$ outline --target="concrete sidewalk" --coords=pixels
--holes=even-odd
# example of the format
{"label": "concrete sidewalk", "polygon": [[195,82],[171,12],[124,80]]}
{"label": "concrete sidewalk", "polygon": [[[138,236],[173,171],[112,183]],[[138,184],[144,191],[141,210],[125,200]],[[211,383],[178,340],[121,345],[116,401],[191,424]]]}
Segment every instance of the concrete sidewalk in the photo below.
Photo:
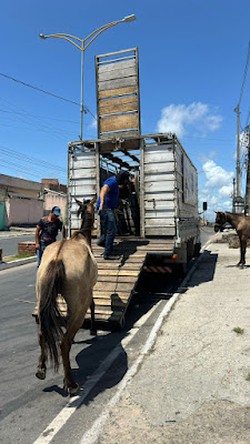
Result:
{"label": "concrete sidewalk", "polygon": [[122,391],[117,401],[110,404],[111,408],[106,410],[98,439],[98,444],[126,444],[130,442],[137,444],[250,444],[250,261],[248,257],[249,266],[242,270],[235,266],[239,259],[239,249],[229,249],[228,244],[212,242],[201,256],[194,271],[178,294],[174,295],[176,302],[173,308],[164,320],[153,347],[144,359],[136,374]]}

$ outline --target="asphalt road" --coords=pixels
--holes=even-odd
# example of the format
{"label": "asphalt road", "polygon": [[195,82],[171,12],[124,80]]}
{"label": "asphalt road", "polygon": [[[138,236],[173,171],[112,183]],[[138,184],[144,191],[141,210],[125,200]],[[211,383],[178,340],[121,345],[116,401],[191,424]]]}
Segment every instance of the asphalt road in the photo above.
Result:
{"label": "asphalt road", "polygon": [[17,254],[18,252],[18,243],[21,242],[34,241],[34,234],[16,235],[16,236],[12,234],[11,236],[6,235],[2,232],[0,239],[0,249],[2,249],[2,253],[3,257],[13,256]]}
{"label": "asphalt road", "polygon": [[[44,382],[35,378],[35,374],[39,353],[37,337],[37,328],[32,315],[35,304],[35,287],[36,265],[32,263],[0,272],[1,278],[0,298],[1,302],[0,321],[0,350],[1,368],[0,389],[1,393],[0,410],[0,435],[2,444],[30,444],[35,442],[39,436],[68,403],[69,399],[62,389],[62,367],[57,375],[49,368],[47,378]],[[161,305],[165,303],[163,295],[157,296],[152,290],[165,291],[169,298],[176,287],[176,279],[172,277],[165,277],[157,282],[149,281],[146,286],[148,291],[142,290],[131,304],[127,317],[127,324],[123,332],[99,331],[97,337],[90,336],[88,330],[81,329],[76,336],[71,352],[71,360],[74,376],[77,381],[83,389],[80,405],[62,429],[53,440],[53,444],[71,441],[76,443],[100,413],[110,398],[115,392],[116,386],[124,376],[132,362],[136,359],[145,341],[161,310]],[[149,316],[144,324],[141,320]]]}
{"label": "asphalt road", "polygon": [[[38,438],[59,414],[62,422],[69,413],[69,406],[71,413],[66,425],[61,427],[53,440],[53,444],[60,444],[67,442],[78,443],[85,432],[102,411],[104,407],[115,393],[117,384],[122,380],[140,352],[166,301],[176,289],[177,283],[176,276],[165,275],[161,277],[149,276],[141,281],[139,292],[132,302],[127,314],[127,324],[123,332],[99,331],[97,337],[90,336],[88,330],[81,329],[76,336],[71,352],[71,361],[75,379],[83,389],[76,408],[72,403],[67,407],[69,399],[62,389],[62,367],[57,375],[49,368],[46,381],[40,381],[34,377],[39,354],[36,323],[31,316],[35,305],[35,290],[36,264],[32,263],[0,272],[1,279],[0,296],[1,303],[0,320],[0,349],[1,369],[0,388],[1,392],[0,409],[0,437],[2,444],[45,444],[44,437]],[[202,245],[213,232],[211,228],[204,230],[202,236]],[[20,235],[11,239],[12,245],[20,241]]]}

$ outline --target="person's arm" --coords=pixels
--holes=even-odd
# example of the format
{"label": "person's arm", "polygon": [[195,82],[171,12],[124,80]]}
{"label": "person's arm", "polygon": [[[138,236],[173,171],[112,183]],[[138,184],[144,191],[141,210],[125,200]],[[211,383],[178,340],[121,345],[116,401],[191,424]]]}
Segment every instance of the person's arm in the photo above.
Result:
{"label": "person's arm", "polygon": [[35,236],[35,248],[38,249],[40,248],[39,238],[40,230],[41,232],[41,228],[38,224],[36,227]]}
{"label": "person's arm", "polygon": [[63,223],[61,221],[61,225],[60,230],[62,234],[62,238],[65,239],[66,239],[67,233],[67,231]]}
{"label": "person's arm", "polygon": [[105,186],[104,184],[100,191],[100,202],[99,211],[102,211],[104,206],[105,198],[107,195],[110,189],[110,187],[109,186],[105,184]]}

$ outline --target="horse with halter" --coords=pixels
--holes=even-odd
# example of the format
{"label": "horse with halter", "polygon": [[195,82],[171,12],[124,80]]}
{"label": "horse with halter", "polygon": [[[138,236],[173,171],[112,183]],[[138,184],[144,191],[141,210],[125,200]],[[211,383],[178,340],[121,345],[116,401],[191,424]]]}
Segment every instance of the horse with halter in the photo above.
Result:
{"label": "horse with halter", "polygon": [[[36,289],[38,310],[38,337],[41,350],[36,375],[40,379],[46,379],[46,363],[49,356],[56,372],[59,367],[59,355],[61,354],[64,371],[64,389],[72,395],[79,393],[79,387],[72,376],[69,356],[72,342],[76,333],[82,326],[87,310],[91,308],[91,333],[96,334],[94,311],[93,290],[98,274],[96,261],[91,250],[91,236],[94,220],[96,198],[82,202],[75,200],[79,206],[78,213],[82,218],[81,228],[73,234],[70,239],[58,241],[48,246],[44,252],[40,266],[37,273]],[[67,306],[67,320],[63,319],[58,304],[58,294],[65,299]]]}
{"label": "horse with halter", "polygon": [[250,216],[246,216],[242,214],[227,212],[216,212],[216,218],[215,223],[220,227],[227,222],[231,224],[231,225],[236,231],[238,235],[240,243],[240,260],[237,266],[244,268],[246,262],[245,258],[247,246],[247,242],[250,237]]}

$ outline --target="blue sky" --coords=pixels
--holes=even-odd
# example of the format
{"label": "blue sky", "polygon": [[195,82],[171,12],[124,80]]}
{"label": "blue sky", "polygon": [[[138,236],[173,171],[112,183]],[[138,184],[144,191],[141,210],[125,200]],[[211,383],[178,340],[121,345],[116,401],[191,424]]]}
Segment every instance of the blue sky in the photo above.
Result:
{"label": "blue sky", "polygon": [[[93,42],[85,52],[84,90],[85,105],[90,111],[84,118],[84,139],[93,139],[97,136],[95,120],[96,105],[94,57],[99,54],[137,47],[139,51],[139,62],[142,134],[170,131],[175,132],[199,172],[199,185],[200,207],[205,199],[208,203],[209,215],[213,215],[213,210],[231,209],[232,183],[236,167],[236,114],[234,110],[240,99],[241,123],[242,130],[249,121],[250,97],[250,71],[246,76],[242,92],[242,88],[250,38],[249,26],[250,6],[249,0],[161,0],[150,1],[78,0],[44,0],[40,2],[32,0],[10,0],[1,4],[0,49],[1,56],[0,79],[0,173],[37,181],[44,177],[58,177],[62,183],[67,183],[67,143],[78,139],[80,128],[80,51],[65,41],[57,39],[41,40],[37,35],[64,32],[83,38],[100,26],[134,13],[138,19],[133,22],[120,24],[106,31]],[[64,98],[68,101],[53,97],[7,77],[12,78]],[[245,193],[244,168],[241,194]],[[242,160],[244,160],[244,151],[242,147]]]}

